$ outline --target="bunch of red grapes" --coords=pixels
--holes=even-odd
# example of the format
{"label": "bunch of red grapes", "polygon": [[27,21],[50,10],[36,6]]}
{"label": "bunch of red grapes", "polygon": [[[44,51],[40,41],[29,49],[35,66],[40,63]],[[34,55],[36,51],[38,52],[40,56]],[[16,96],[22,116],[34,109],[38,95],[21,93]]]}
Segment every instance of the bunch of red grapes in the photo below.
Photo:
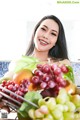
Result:
{"label": "bunch of red grapes", "polygon": [[38,64],[36,69],[34,71],[34,75],[31,80],[31,81],[35,87],[36,86],[38,89],[42,89],[42,92],[41,93],[43,97],[47,97],[48,96],[52,97],[53,95],[53,97],[58,95],[59,90],[64,87],[67,86],[68,82],[68,81],[63,78],[63,74],[68,72],[70,70],[66,67],[68,66],[63,65],[59,66],[57,64],[53,64],[51,65],[47,64],[41,65],[43,64]]}
{"label": "bunch of red grapes", "polygon": [[[1,85],[3,87],[13,92],[14,94],[15,92],[17,96],[18,95],[22,97],[24,97],[24,96],[28,91],[28,87],[30,83],[30,81],[26,79],[24,80],[22,80],[20,84],[18,84],[11,80],[8,81],[4,80]],[[12,94],[13,93],[9,93],[4,89],[0,89],[1,92],[2,90],[2,92],[7,94],[8,95],[12,98],[20,102],[22,102],[22,100],[18,97]]]}

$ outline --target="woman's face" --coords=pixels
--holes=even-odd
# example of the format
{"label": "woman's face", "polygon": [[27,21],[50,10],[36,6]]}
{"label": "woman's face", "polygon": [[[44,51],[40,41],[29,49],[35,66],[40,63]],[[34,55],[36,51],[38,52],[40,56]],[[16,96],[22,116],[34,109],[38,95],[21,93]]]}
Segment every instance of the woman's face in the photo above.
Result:
{"label": "woman's face", "polygon": [[48,52],[54,45],[55,47],[55,43],[56,44],[59,32],[59,28],[58,24],[54,21],[50,19],[47,19],[43,21],[38,28],[35,34],[34,39],[35,48],[39,51],[47,51]]}

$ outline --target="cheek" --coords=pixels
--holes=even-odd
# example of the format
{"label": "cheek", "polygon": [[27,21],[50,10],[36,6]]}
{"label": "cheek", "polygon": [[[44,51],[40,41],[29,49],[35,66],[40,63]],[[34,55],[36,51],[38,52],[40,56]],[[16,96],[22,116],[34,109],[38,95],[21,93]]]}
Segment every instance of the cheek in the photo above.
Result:
{"label": "cheek", "polygon": [[57,41],[57,38],[52,40],[51,39],[51,43],[54,47]]}
{"label": "cheek", "polygon": [[38,36],[38,32],[36,32],[34,38],[34,42],[37,40]]}
{"label": "cheek", "polygon": [[38,37],[42,35],[44,33],[39,29],[38,28],[35,34],[36,37]]}
{"label": "cheek", "polygon": [[35,34],[34,41],[35,47],[39,46],[38,45],[38,39],[36,35]]}
{"label": "cheek", "polygon": [[34,41],[35,45],[37,41],[38,43],[38,39],[40,35],[41,37],[41,32],[38,30],[37,30],[34,37]]}
{"label": "cheek", "polygon": [[34,39],[34,43],[36,43],[38,39],[37,33],[36,35],[35,33]]}
{"label": "cheek", "polygon": [[33,40],[34,40],[34,44],[37,39],[37,34],[36,32]]}

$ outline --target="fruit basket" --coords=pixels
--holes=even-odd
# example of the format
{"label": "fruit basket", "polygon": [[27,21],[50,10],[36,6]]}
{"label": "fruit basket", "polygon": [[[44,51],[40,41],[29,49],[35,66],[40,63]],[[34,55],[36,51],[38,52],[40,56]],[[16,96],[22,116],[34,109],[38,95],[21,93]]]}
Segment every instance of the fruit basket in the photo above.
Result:
{"label": "fruit basket", "polygon": [[3,102],[8,108],[13,109],[16,113],[17,111],[17,116],[18,120],[80,120],[80,88],[79,86],[77,87],[74,82],[74,76],[72,67],[67,65],[47,64],[41,64],[37,61],[34,59],[28,57],[27,59],[23,58],[17,63],[19,63],[15,69],[14,72],[15,73],[11,79],[4,78],[1,83],[0,86],[0,94],[1,102]]}

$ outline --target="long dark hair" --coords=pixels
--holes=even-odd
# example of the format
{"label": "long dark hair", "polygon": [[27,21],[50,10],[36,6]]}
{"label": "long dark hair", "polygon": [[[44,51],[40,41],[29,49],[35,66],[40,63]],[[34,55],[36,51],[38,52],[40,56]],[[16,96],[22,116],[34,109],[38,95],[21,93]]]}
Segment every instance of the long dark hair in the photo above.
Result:
{"label": "long dark hair", "polygon": [[49,19],[54,20],[59,26],[59,33],[57,41],[55,46],[52,47],[49,51],[49,57],[51,57],[63,59],[68,59],[67,45],[66,42],[65,34],[63,26],[61,22],[56,16],[52,15],[47,15],[49,16],[44,16],[37,24],[34,29],[33,36],[32,34],[31,42],[26,52],[27,57],[28,56],[32,54],[34,50],[34,46],[35,48],[34,43],[34,37],[37,30],[40,25],[44,20]]}

